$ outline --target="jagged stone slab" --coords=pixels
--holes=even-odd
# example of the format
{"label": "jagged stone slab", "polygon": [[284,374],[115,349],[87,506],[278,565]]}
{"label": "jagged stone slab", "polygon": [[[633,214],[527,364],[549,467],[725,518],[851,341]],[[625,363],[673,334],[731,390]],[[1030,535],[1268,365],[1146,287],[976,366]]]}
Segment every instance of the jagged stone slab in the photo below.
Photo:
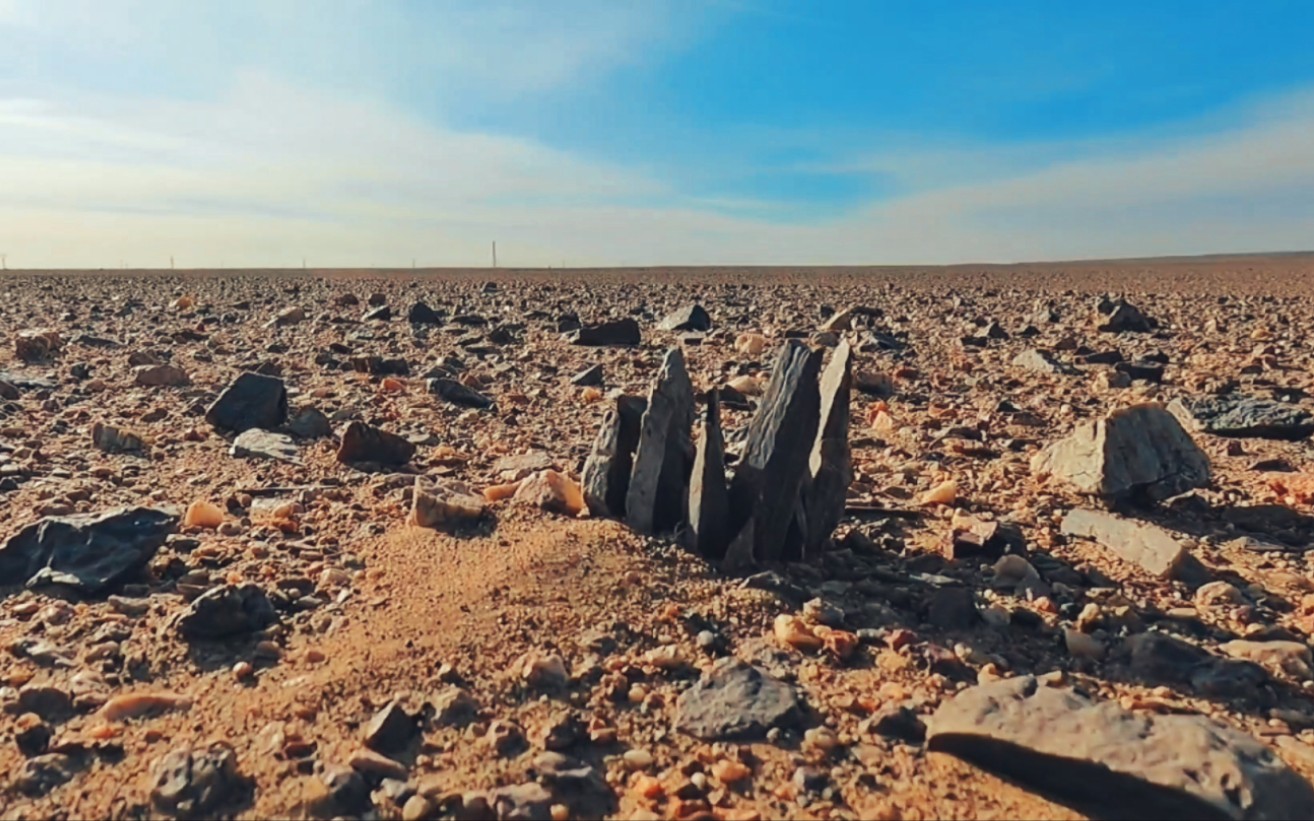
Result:
{"label": "jagged stone slab", "polygon": [[359,421],[351,421],[343,431],[336,460],[343,463],[370,462],[385,464],[406,464],[414,455],[417,447],[405,438]]}
{"label": "jagged stone slab", "polygon": [[1230,394],[1229,395],[1174,399],[1168,406],[1168,410],[1189,430],[1222,436],[1293,440],[1307,439],[1314,431],[1314,415],[1299,407],[1282,402]]}
{"label": "jagged stone slab", "polygon": [[1116,333],[1130,332],[1145,333],[1151,332],[1156,324],[1138,308],[1127,301],[1119,299],[1111,301],[1104,301],[1098,306],[1101,319],[1098,326],[1100,331]]}
{"label": "jagged stone slab", "polygon": [[676,702],[675,728],[703,740],[745,740],[760,739],[773,727],[788,727],[797,723],[801,715],[797,694],[792,686],[771,676],[760,668],[731,657],[716,662],[694,686],[685,691]]}
{"label": "jagged stone slab", "polygon": [[1156,577],[1168,578],[1180,567],[1188,554],[1188,546],[1168,532],[1154,525],[1127,519],[1107,512],[1084,509],[1068,511],[1061,523],[1062,534],[1093,539],[1123,559],[1139,566]]}
{"label": "jagged stone slab", "polygon": [[1015,356],[1011,362],[1012,366],[1034,372],[1061,375],[1069,375],[1077,373],[1076,369],[1057,360],[1051,355],[1037,349],[1028,349]]}
{"label": "jagged stone slab", "polygon": [[623,518],[635,452],[639,442],[642,419],[647,407],[647,400],[641,397],[623,395],[616,398],[614,406],[607,411],[583,469],[581,484],[587,505],[593,515]]}
{"label": "jagged stone slab", "polygon": [[724,554],[728,543],[729,500],[726,482],[724,444],[719,411],[719,392],[714,389],[708,395],[706,413],[703,418],[701,436],[697,443],[689,488],[688,511],[690,547],[703,555],[718,561]]}
{"label": "jagged stone slab", "polygon": [[820,413],[820,394],[817,381],[823,354],[796,340],[788,340],[778,354],[767,390],[750,424],[744,452],[731,485],[731,533],[737,534],[753,519],[753,555],[756,561],[774,561],[783,558],[792,533],[798,535],[792,524],[804,482],[808,479],[809,461],[816,440]]}
{"label": "jagged stone slab", "polygon": [[707,311],[699,303],[689,303],[668,314],[658,325],[659,330],[668,331],[708,331],[711,327],[711,318]]}
{"label": "jagged stone slab", "polygon": [[300,463],[297,446],[289,435],[253,428],[240,433],[233,441],[230,452],[232,456],[240,458],[264,458],[296,464]]}
{"label": "jagged stone slab", "polygon": [[657,533],[670,531],[686,519],[687,488],[694,455],[690,432],[696,414],[692,388],[681,349],[675,348],[667,352],[662,368],[651,392],[643,418],[625,503],[626,522],[639,533]]}
{"label": "jagged stone slab", "polygon": [[428,380],[427,386],[430,393],[452,404],[479,409],[490,409],[495,404],[493,399],[453,379],[445,378],[435,378]]}
{"label": "jagged stone slab", "polygon": [[1070,436],[1046,447],[1031,460],[1032,471],[1039,475],[1053,475],[1069,482],[1081,491],[1113,500],[1158,501],[1208,484],[1210,475],[1208,459],[1173,415],[1158,403],[1145,403],[1115,410],[1103,419],[1078,426]]}
{"label": "jagged stone slab", "polygon": [[843,517],[848,488],[852,481],[852,468],[849,441],[849,423],[852,382],[852,349],[845,340],[836,348],[820,380],[820,422],[809,460],[809,478],[801,495],[800,516],[796,519],[802,540],[802,560],[817,555]]}
{"label": "jagged stone slab", "polygon": [[55,584],[72,587],[85,593],[96,594],[111,587],[149,561],[179,522],[176,513],[155,507],[118,508],[97,514],[81,514],[58,517],[46,517],[22,529],[0,547],[0,578],[7,583],[26,582],[28,586]]}
{"label": "jagged stone slab", "polygon": [[444,320],[443,315],[435,311],[429,306],[423,302],[415,302],[409,310],[407,317],[409,323],[416,324],[441,324]]}
{"label": "jagged stone slab", "polygon": [[247,372],[238,376],[220,395],[205,413],[205,420],[215,427],[239,433],[254,428],[269,430],[279,427],[286,421],[288,405],[286,387],[280,378]]}
{"label": "jagged stone slab", "polygon": [[974,687],[955,696],[937,711],[928,726],[927,749],[954,756],[1096,818],[1225,819],[1252,820],[1314,817],[1314,788],[1284,764],[1268,747],[1247,735],[1198,715],[1153,716],[1128,712],[1112,701],[1095,702],[1069,689],[1043,687],[1029,675]]}
{"label": "jagged stone slab", "polygon": [[636,319],[628,318],[580,327],[570,337],[571,344],[591,346],[635,346],[641,344],[641,329]]}

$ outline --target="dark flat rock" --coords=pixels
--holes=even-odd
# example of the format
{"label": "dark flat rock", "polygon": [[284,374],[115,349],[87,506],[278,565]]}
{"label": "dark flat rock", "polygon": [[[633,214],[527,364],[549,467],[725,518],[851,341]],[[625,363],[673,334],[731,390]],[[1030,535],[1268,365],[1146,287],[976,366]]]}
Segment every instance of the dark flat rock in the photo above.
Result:
{"label": "dark flat rock", "polygon": [[633,346],[641,344],[641,330],[637,320],[628,317],[623,319],[592,325],[582,326],[573,332],[570,340],[573,344],[591,346]]}
{"label": "dark flat rock", "polygon": [[358,421],[352,421],[343,431],[337,457],[338,461],[345,463],[360,462],[374,462],[384,464],[406,464],[414,455],[417,447],[405,438]]}
{"label": "dark flat rock", "polygon": [[675,724],[676,729],[704,740],[746,740],[761,739],[772,727],[788,727],[796,724],[801,715],[796,692],[792,686],[771,676],[760,668],[736,659],[722,659],[706,672],[698,682],[682,694],[677,701]]}
{"label": "dark flat rock", "polygon": [[427,386],[430,393],[452,404],[470,408],[483,409],[491,408],[495,404],[493,399],[450,378],[437,378],[428,380]]}
{"label": "dark flat rock", "polygon": [[1232,394],[1227,395],[1175,399],[1167,407],[1187,429],[1221,436],[1293,440],[1305,439],[1314,433],[1314,415],[1302,408],[1287,403]]}
{"label": "dark flat rock", "polygon": [[1116,702],[1095,702],[1071,690],[1045,687],[1029,676],[968,688],[940,707],[930,722],[926,748],[952,755],[1098,819],[1277,819],[1314,817],[1314,789],[1258,740],[1201,716],[1150,716],[1125,711]]}
{"label": "dark flat rock", "polygon": [[681,349],[673,348],[666,355],[662,369],[652,390],[642,420],[625,502],[626,522],[639,533],[669,532],[686,519],[687,488],[694,455],[690,433],[695,415],[693,392]]}
{"label": "dark flat rock", "polygon": [[215,427],[239,433],[252,428],[270,430],[280,426],[286,421],[288,404],[285,385],[279,378],[248,372],[240,375],[227,387],[206,411],[205,420]]}
{"label": "dark flat rock", "polygon": [[179,519],[175,513],[155,508],[138,507],[116,509],[100,513],[44,518],[22,529],[0,547],[0,577],[7,583],[26,582],[29,587],[45,584],[65,585],[90,594],[104,592],[146,564],[175,529]]}

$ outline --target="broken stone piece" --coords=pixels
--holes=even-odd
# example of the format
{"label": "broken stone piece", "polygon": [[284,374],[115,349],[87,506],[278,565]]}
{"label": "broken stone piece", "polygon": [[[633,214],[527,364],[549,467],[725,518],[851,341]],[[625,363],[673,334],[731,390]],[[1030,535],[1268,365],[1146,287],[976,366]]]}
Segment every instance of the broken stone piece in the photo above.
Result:
{"label": "broken stone piece", "polygon": [[717,662],[691,687],[682,693],[676,704],[675,728],[703,740],[751,740],[763,738],[769,729],[793,727],[801,717],[797,694],[792,686],[771,676],[760,668],[731,657]]}
{"label": "broken stone piece", "polygon": [[417,475],[412,493],[412,508],[406,523],[416,526],[430,528],[478,519],[484,515],[486,507],[484,498],[465,485],[453,480],[433,481]]}
{"label": "broken stone piece", "polygon": [[537,507],[543,510],[575,516],[585,509],[586,505],[582,492],[577,484],[569,477],[555,470],[547,469],[533,474],[522,481],[513,498],[515,501]]}
{"label": "broken stone piece", "polygon": [[373,462],[383,464],[405,464],[414,456],[416,449],[415,445],[403,437],[366,424],[359,421],[351,421],[343,431],[339,448],[337,452],[337,460],[342,463],[365,462]]}
{"label": "broken stone piece", "polygon": [[177,514],[153,507],[115,508],[101,513],[46,517],[25,527],[0,546],[0,577],[15,582],[25,580],[29,588],[47,583],[67,586],[89,594],[97,594],[113,586],[146,564],[177,526]]}
{"label": "broken stone piece", "polygon": [[647,399],[622,395],[615,400],[615,406],[607,410],[583,470],[581,483],[585,499],[593,515],[623,518],[635,451],[638,446],[643,416],[647,408]]}
{"label": "broken stone piece", "polygon": [[220,395],[206,411],[205,420],[214,427],[238,433],[254,428],[273,430],[282,425],[286,419],[288,406],[286,387],[280,378],[247,372],[238,376]]}
{"label": "broken stone piece", "polygon": [[1188,554],[1186,545],[1166,531],[1154,525],[1126,519],[1110,513],[1095,510],[1077,509],[1066,514],[1061,524],[1061,533],[1093,539],[1123,559],[1139,566],[1156,577],[1168,578],[1181,566]]}
{"label": "broken stone piece", "polygon": [[593,325],[583,326],[574,331],[570,338],[571,344],[591,346],[633,346],[641,344],[641,332],[639,324],[635,319],[629,317],[622,319]]}
{"label": "broken stone piece", "polygon": [[1232,394],[1175,399],[1168,406],[1168,410],[1188,429],[1220,436],[1245,437],[1285,440],[1298,440],[1308,438],[1314,431],[1314,415],[1302,408],[1287,403]]}

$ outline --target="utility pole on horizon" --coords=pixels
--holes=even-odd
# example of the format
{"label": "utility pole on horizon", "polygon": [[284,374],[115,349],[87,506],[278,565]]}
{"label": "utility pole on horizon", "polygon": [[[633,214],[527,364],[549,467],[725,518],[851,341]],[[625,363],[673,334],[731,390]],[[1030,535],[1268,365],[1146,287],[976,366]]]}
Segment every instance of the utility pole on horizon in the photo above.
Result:
{"label": "utility pole on horizon", "polygon": [[174,257],[172,254],[170,257],[170,269],[173,270],[175,269],[175,262]]}
{"label": "utility pole on horizon", "polygon": [[0,253],[0,270],[7,270],[7,254]]}
{"label": "utility pole on horizon", "polygon": [[496,241],[492,241],[492,267],[497,269],[497,256]]}

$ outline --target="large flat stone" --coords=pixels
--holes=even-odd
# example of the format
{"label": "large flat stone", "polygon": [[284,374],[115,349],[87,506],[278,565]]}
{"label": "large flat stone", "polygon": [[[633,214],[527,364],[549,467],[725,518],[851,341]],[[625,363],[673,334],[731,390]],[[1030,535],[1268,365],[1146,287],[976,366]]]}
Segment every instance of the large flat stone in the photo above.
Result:
{"label": "large flat stone", "polygon": [[1188,554],[1187,545],[1168,532],[1154,525],[1127,519],[1103,511],[1077,509],[1068,512],[1062,521],[1061,530],[1063,534],[1093,539],[1123,559],[1139,566],[1156,577],[1168,578],[1180,567]]}
{"label": "large flat stone", "polygon": [[26,581],[29,586],[52,584],[68,586],[90,594],[99,593],[111,587],[146,564],[178,524],[176,513],[154,508],[136,507],[115,509],[96,514],[81,514],[59,517],[46,517],[22,529],[0,547],[0,576],[7,585]]}
{"label": "large flat stone", "polygon": [[676,705],[675,728],[704,740],[749,740],[761,738],[773,727],[787,727],[797,722],[800,716],[797,694],[792,686],[771,676],[761,669],[737,659],[728,658],[718,661],[699,681],[680,696]]}
{"label": "large flat stone", "polygon": [[669,350],[650,396],[643,418],[625,503],[626,522],[639,533],[657,533],[670,531],[686,519],[687,488],[694,455],[690,434],[695,415],[693,390],[680,348]]}
{"label": "large flat stone", "polygon": [[1304,409],[1287,403],[1232,394],[1228,395],[1174,399],[1167,408],[1187,429],[1221,436],[1295,440],[1308,438],[1314,431],[1314,416]]}
{"label": "large flat stone", "polygon": [[943,705],[930,720],[927,749],[952,755],[1098,819],[1277,819],[1314,817],[1314,789],[1258,740],[1201,716],[1136,714],[1122,709],[1116,702],[1095,702],[1071,690],[1041,687],[1033,677],[1021,677],[967,689]]}

